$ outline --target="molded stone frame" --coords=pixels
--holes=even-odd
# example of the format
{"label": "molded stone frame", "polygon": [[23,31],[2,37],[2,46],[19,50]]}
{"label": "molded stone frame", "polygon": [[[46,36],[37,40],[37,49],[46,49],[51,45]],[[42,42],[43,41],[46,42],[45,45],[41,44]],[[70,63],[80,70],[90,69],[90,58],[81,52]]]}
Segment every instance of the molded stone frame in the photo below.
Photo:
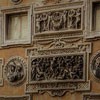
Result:
{"label": "molded stone frame", "polygon": [[[87,0],[86,3],[85,16],[86,14],[85,20],[86,24],[85,25],[85,38],[88,40],[94,39],[92,40],[100,38],[100,32],[98,31],[93,30],[93,17],[95,17],[95,15],[93,13],[93,3],[98,3],[99,2],[100,4],[100,0]],[[94,22],[94,24],[95,24],[95,23]]]}
{"label": "molded stone frame", "polygon": [[[84,1],[78,1],[76,2],[70,2],[58,4],[49,5],[45,6],[39,6],[41,7],[35,6],[34,7],[34,26],[33,24],[34,28],[34,36],[50,35],[58,34],[59,34],[59,35],[63,33],[68,34],[69,34],[70,37],[70,33],[72,33],[71,36],[76,34],[77,35],[83,35],[83,32],[82,32],[84,24],[83,23],[83,18],[84,14],[83,11]],[[46,27],[47,27],[47,29],[46,31],[38,32],[36,31],[36,27],[40,28],[42,26],[39,26],[39,22],[37,18],[37,16],[41,15],[42,17],[45,16],[46,13],[48,14],[46,16],[49,16],[49,13],[56,13],[57,15],[57,12],[62,12],[66,10],[75,10],[78,9],[80,10],[80,17],[76,17],[76,19],[79,18],[81,18],[77,20],[80,20],[80,28],[76,28],[70,29],[72,28],[66,29],[68,28],[62,29],[64,28],[59,29],[61,28],[57,29],[55,29],[51,30],[53,29],[49,30],[48,28],[50,27],[48,25],[50,24],[48,20],[48,24],[49,23]],[[64,27],[64,23],[62,26]],[[57,17],[56,15],[55,19]],[[51,21],[53,21],[52,18]],[[51,16],[53,16],[52,14]],[[66,19],[68,19],[67,17]]]}
{"label": "molded stone frame", "polygon": [[[2,38],[3,38],[2,42],[2,46],[6,46],[18,44],[19,45],[20,45],[24,44],[22,45],[26,44],[30,44],[31,42],[31,34],[32,36],[31,32],[32,34],[31,29],[31,23],[32,17],[31,19],[32,11],[32,5],[27,5],[23,6],[18,6],[12,7],[2,8],[1,10],[1,14],[3,15],[2,22],[2,26],[3,24],[2,28],[3,26],[2,31]],[[28,33],[29,37],[26,39],[27,38],[23,39],[11,40],[6,40],[7,30],[7,25],[8,23],[6,21],[7,14],[8,15],[18,14],[19,13],[27,13],[28,19],[28,29],[29,33],[28,31],[29,35]]]}
{"label": "molded stone frame", "polygon": [[3,66],[4,62],[3,64],[3,60],[4,59],[0,58],[0,86],[3,86]]}
{"label": "molded stone frame", "polygon": [[[30,94],[31,93],[39,93],[41,94],[47,92],[52,96],[61,96],[65,94],[66,92],[75,91],[81,91],[79,92],[85,91],[83,92],[91,90],[90,89],[90,82],[88,78],[88,73],[89,57],[89,53],[91,53],[91,44],[89,43],[78,43],[76,44],[76,43],[72,45],[74,46],[64,48],[64,47],[59,48],[45,49],[41,49],[34,47],[36,48],[31,48],[27,49],[26,54],[26,55],[28,58],[28,67],[29,65],[28,74],[28,79],[27,77],[28,84],[27,82],[26,87],[25,89],[26,93]],[[85,75],[83,80],[78,80],[74,81],[70,80],[63,80],[59,81],[51,80],[50,81],[48,80],[42,81],[44,80],[40,81],[30,81],[30,71],[31,63],[31,59],[37,57],[42,57],[40,56],[45,57],[50,56],[54,55],[52,56],[63,55],[70,55],[72,54],[77,55],[81,54],[85,54],[85,59],[84,64],[85,62],[84,67],[85,67],[84,70]]]}
{"label": "molded stone frame", "polygon": [[24,95],[20,96],[0,96],[0,100],[17,100],[15,99],[20,100],[31,100],[29,95]]}
{"label": "molded stone frame", "polygon": [[89,94],[84,94],[83,96],[83,100],[100,100],[100,94],[98,93],[89,93],[91,94],[87,93]]}

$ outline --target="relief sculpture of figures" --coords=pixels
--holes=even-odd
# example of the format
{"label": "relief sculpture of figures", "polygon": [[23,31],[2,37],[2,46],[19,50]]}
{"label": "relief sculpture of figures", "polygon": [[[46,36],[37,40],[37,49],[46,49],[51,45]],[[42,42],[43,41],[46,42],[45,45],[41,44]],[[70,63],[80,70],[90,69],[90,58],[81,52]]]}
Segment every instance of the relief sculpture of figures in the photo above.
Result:
{"label": "relief sculpture of figures", "polygon": [[68,56],[64,56],[50,57],[46,57],[42,58],[44,57],[35,58],[31,60],[31,81],[49,80],[51,79],[52,80],[75,80],[79,79],[77,80],[83,79],[83,55],[70,55]]}
{"label": "relief sculpture of figures", "polygon": [[25,66],[22,60],[18,57],[19,58],[13,58],[6,64],[5,68],[5,72],[7,79],[9,82],[10,83],[13,85],[19,84],[22,80],[23,82],[23,80],[25,77]]}
{"label": "relief sculpture of figures", "polygon": [[75,29],[73,30],[81,29],[81,8],[77,8],[75,9],[60,10],[58,11],[52,11],[40,13],[36,13],[35,16],[35,33],[39,33],[48,31],[52,31],[65,30],[71,30]]}

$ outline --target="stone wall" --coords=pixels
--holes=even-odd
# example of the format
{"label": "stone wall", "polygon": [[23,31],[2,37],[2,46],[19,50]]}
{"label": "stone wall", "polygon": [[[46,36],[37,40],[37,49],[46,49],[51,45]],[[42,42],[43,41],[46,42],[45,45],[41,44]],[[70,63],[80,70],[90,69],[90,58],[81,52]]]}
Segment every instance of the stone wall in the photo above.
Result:
{"label": "stone wall", "polygon": [[92,10],[93,7],[97,7],[100,3],[98,0],[0,0],[0,100],[17,100],[15,99],[22,100],[47,100],[45,99],[52,100],[95,100],[100,99],[100,89],[99,85],[100,73],[99,68],[100,70],[100,32],[93,27],[97,24],[97,19],[95,20],[95,16]]}

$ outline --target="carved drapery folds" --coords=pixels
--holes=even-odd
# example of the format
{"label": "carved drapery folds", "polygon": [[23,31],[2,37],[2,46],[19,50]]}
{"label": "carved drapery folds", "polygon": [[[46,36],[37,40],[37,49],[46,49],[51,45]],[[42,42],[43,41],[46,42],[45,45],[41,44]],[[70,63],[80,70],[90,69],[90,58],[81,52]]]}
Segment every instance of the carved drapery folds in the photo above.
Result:
{"label": "carved drapery folds", "polygon": [[36,34],[41,33],[52,33],[60,31],[66,31],[64,32],[69,31],[77,31],[82,29],[82,7],[65,8],[62,7],[64,6],[63,5],[61,6],[59,6],[63,9],[58,9],[60,8],[53,10],[51,9],[50,11],[46,11],[47,9],[46,10],[42,9],[43,10],[45,11],[42,11],[41,13],[41,9],[36,8],[34,12],[35,12],[35,20],[34,18],[35,22],[35,32]]}
{"label": "carved drapery folds", "polygon": [[16,85],[20,83],[25,79],[26,73],[26,65],[23,59],[19,57],[13,57],[11,58],[10,58],[5,67],[5,74],[6,78],[11,85]]}
{"label": "carved drapery folds", "polygon": [[78,80],[82,80],[83,79],[84,67],[84,56],[80,54],[81,55],[72,55],[52,57],[43,57],[35,58],[31,59],[31,81],[44,81],[49,80],[47,81],[53,80],[51,81],[56,80],[65,80],[63,81],[67,80],[66,81],[70,80],[74,81]]}

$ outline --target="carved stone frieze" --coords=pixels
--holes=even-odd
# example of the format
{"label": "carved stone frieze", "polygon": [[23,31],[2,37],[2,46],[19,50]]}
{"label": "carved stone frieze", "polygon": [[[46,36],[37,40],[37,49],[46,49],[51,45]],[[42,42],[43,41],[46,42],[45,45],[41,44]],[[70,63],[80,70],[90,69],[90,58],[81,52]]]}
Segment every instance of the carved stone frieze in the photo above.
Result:
{"label": "carved stone frieze", "polygon": [[84,70],[85,66],[84,65],[85,62],[84,61],[85,57],[84,54],[73,54],[71,55],[56,55],[48,57],[47,56],[39,57],[33,57],[30,59],[31,63],[30,74],[30,81],[33,82],[38,82],[43,81],[41,82],[50,81],[63,81],[61,80],[66,81],[80,81],[84,80],[84,74],[85,76]]}
{"label": "carved stone frieze", "polygon": [[[89,43],[77,43],[69,47],[69,46],[58,48],[56,48],[40,49],[36,46],[37,47],[27,49],[26,55],[27,55],[29,63],[29,77],[28,84],[26,84],[26,93],[42,93],[47,92],[52,96],[61,96],[70,91],[86,91],[90,90],[90,81],[88,81],[88,63],[89,53],[91,53],[91,44]],[[46,42],[45,41],[40,44],[44,43],[43,44],[43,47]],[[39,40],[38,42],[40,42]]]}
{"label": "carved stone frieze", "polygon": [[32,56],[45,55],[58,54],[66,54],[75,53],[84,52],[91,53],[91,44],[89,43],[76,43],[74,44],[75,43],[68,45],[70,46],[59,48],[52,48],[48,49],[50,48],[46,49],[39,49],[38,47],[32,48],[27,49],[26,54],[26,56]]}
{"label": "carved stone frieze", "polygon": [[[71,5],[69,4],[64,4],[56,6],[57,5],[53,6],[49,6],[45,8],[46,7],[38,7],[34,8],[34,12],[35,16],[34,19],[35,23],[34,27],[35,31],[34,30],[35,35],[37,35],[52,33],[58,33],[63,32],[61,33],[68,32],[73,32],[73,31],[75,32],[82,31],[82,24],[83,26],[82,22],[83,23],[82,19],[83,13],[82,2],[80,3],[79,1],[80,6],[79,4],[77,8],[77,6],[72,6],[72,8],[71,8],[67,5]],[[65,8],[63,7],[66,6]],[[55,11],[54,9],[55,7]]]}
{"label": "carved stone frieze", "polygon": [[24,60],[22,60],[24,59],[18,56],[15,57],[11,57],[8,61],[5,66],[5,75],[7,80],[11,85],[15,85],[19,84],[25,79],[26,75],[26,64]]}
{"label": "carved stone frieze", "polygon": [[99,51],[95,54],[94,54],[91,60],[91,69],[94,76],[98,79],[100,79],[100,51]]}
{"label": "carved stone frieze", "polygon": [[[81,27],[81,8],[76,8],[78,9],[74,9],[62,11],[49,12],[37,14],[35,15],[36,17],[35,16],[36,21],[35,19],[36,23],[36,33],[39,33],[47,31],[55,31],[60,30],[64,30],[68,29],[66,30],[75,29],[80,29]],[[50,15],[50,19],[49,17]]]}
{"label": "carved stone frieze", "polygon": [[30,100],[30,97],[28,96],[12,96],[6,97],[8,96],[3,96],[1,97],[0,95],[0,100]]}
{"label": "carved stone frieze", "polygon": [[70,47],[68,48],[75,46],[76,43],[82,43],[82,38],[81,37],[77,38],[73,38],[67,39],[63,37],[64,38],[61,37],[57,37],[59,38],[54,38],[53,40],[53,38],[46,40],[40,40],[42,39],[38,40],[39,39],[35,40],[34,41],[34,42],[37,48],[41,49],[39,50],[48,49],[54,49],[60,48],[64,48],[68,47],[66,48]]}

